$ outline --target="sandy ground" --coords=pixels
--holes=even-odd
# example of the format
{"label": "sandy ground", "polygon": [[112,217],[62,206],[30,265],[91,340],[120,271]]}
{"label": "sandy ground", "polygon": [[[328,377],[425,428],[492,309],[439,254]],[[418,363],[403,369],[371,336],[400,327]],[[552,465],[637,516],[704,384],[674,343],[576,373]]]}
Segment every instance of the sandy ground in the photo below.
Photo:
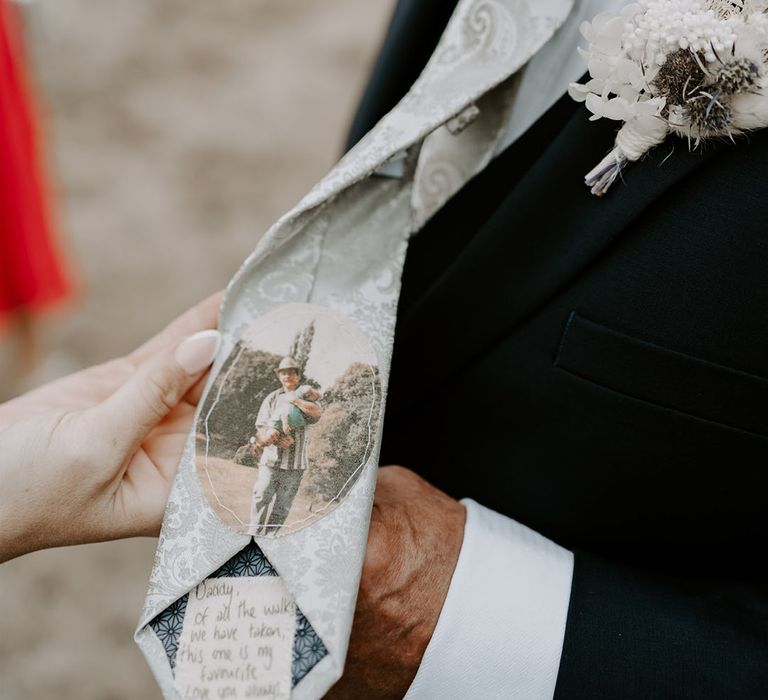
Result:
{"label": "sandy ground", "polygon": [[196,463],[198,476],[205,497],[224,522],[239,530],[250,523],[252,492],[259,475],[259,469],[236,464],[232,461],[211,456],[205,457],[199,451]]}
{"label": "sandy ground", "polygon": [[[233,461],[210,456],[206,457],[200,455],[196,461],[197,472],[204,495],[223,521],[238,530],[246,529],[251,520],[252,495],[259,476],[259,468],[252,468],[234,463]],[[286,522],[289,527],[294,527],[296,523],[306,523],[307,519],[312,517],[316,509],[323,508],[324,512],[329,508],[328,502],[314,500],[307,492],[305,479],[293,500]],[[281,532],[286,532],[287,528],[282,528]]]}
{"label": "sandy ground", "polygon": [[[132,349],[189,305],[224,285],[270,223],[300,197],[333,163],[392,6],[392,0],[65,0],[39,0],[27,9],[29,35],[52,126],[51,145],[67,241],[82,287],[79,301],[66,313],[50,318],[43,339],[51,351],[32,385]],[[37,553],[0,565],[0,699],[110,700],[161,697],[132,638],[152,561],[154,541],[138,540]],[[6,395],[14,389],[13,377],[5,371],[0,383]]]}

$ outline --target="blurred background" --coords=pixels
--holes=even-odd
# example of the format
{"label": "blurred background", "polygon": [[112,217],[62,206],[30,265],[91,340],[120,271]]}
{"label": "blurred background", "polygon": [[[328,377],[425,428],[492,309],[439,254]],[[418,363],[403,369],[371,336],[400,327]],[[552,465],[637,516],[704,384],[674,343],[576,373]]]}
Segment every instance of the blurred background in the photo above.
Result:
{"label": "blurred background", "polygon": [[[48,245],[64,280],[49,304],[3,315],[0,331],[0,400],[70,372],[130,351],[195,302],[224,286],[270,223],[299,199],[336,161],[395,0],[39,0],[16,5],[23,51],[40,123],[39,140],[52,197]],[[153,540],[135,540],[40,552],[0,565],[0,699],[5,700],[51,698],[66,700],[160,699],[160,694],[131,636],[140,612],[155,545]]]}

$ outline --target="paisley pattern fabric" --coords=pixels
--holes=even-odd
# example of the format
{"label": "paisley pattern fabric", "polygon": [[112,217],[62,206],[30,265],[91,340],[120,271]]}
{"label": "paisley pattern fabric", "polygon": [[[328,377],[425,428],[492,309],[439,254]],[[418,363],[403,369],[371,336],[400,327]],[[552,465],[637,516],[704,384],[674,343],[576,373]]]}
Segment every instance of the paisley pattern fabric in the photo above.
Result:
{"label": "paisley pattern fabric", "polygon": [[[567,15],[574,0],[461,0],[432,58],[407,95],[296,206],[277,221],[261,239],[227,288],[219,324],[224,340],[207,385],[208,392],[224,360],[255,319],[287,302],[320,304],[349,317],[368,338],[376,352],[385,402],[402,268],[409,237],[471,176],[487,163],[504,121],[501,117],[511,84],[506,81],[541,47]],[[291,693],[296,700],[322,697],[342,674],[364,554],[378,463],[379,423],[375,450],[343,503],[316,522],[286,537],[256,540],[271,566],[280,575],[326,652],[321,660],[309,666],[320,647],[301,624],[294,649],[294,670],[300,666],[308,675]],[[203,496],[194,470],[195,436],[190,434],[170,495],[143,612],[135,636],[155,674],[166,698],[177,698],[168,653],[151,621],[248,545],[250,537],[231,530],[214,514]],[[407,152],[403,178],[371,177],[372,173],[395,154]],[[457,117],[473,104],[480,108],[473,122],[462,125]]]}
{"label": "paisley pattern fabric", "polygon": [[[296,629],[293,646],[292,675],[292,685],[296,686],[327,653],[326,648],[302,612],[297,607],[296,618]],[[189,594],[186,594],[155,617],[149,624],[163,645],[171,668],[175,668],[176,656]],[[211,574],[211,578],[258,576],[278,576],[276,572],[257,545],[252,542],[216,571]]]}
{"label": "paisley pattern fabric", "polygon": [[[481,55],[484,61],[511,51],[519,57],[520,65],[510,71],[510,77],[483,95],[477,103],[477,116],[467,127],[456,132],[450,120],[426,137],[422,146],[415,175],[412,201],[415,229],[419,229],[470,179],[488,165],[505,130],[518,83],[517,69],[542,47],[562,23],[572,7],[572,0],[543,0],[537,3],[521,2],[507,3],[496,0],[473,3],[467,13],[465,26],[474,28],[475,32],[465,45],[464,50],[469,61],[472,53]],[[435,54],[437,60],[449,60],[460,48],[454,47]]]}

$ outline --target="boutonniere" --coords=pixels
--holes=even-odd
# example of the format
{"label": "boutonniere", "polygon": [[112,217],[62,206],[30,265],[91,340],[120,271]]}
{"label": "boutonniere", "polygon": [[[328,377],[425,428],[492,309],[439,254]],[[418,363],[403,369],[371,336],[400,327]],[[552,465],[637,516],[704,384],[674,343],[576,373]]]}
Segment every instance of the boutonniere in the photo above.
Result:
{"label": "boutonniere", "polygon": [[711,139],[733,138],[740,133],[768,126],[768,95],[765,91],[768,60],[768,0],[640,0],[616,14],[605,13],[582,25],[581,32],[590,44],[588,50],[578,50],[587,63],[590,80],[584,84],[572,83],[569,92],[574,99],[585,102],[593,121],[603,117],[623,122],[612,150],[584,179],[594,195],[603,196],[629,162],[634,162],[673,133],[686,138],[692,149]]}

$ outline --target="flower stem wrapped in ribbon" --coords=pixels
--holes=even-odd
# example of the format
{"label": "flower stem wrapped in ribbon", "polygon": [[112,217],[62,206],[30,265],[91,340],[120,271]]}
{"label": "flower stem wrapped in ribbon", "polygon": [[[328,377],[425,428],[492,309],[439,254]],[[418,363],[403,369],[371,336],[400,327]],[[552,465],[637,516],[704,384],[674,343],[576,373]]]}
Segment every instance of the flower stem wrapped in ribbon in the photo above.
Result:
{"label": "flower stem wrapped in ribbon", "polygon": [[637,160],[672,133],[685,137],[692,149],[711,138],[732,138],[742,132],[768,127],[768,97],[764,89],[768,84],[768,0],[641,0],[624,8],[619,14],[603,13],[582,25],[581,32],[590,44],[588,50],[578,50],[587,63],[590,80],[584,84],[572,83],[568,92],[576,101],[584,101],[594,120],[604,117],[623,122],[612,150],[584,179],[594,195],[604,195],[628,163]]}

